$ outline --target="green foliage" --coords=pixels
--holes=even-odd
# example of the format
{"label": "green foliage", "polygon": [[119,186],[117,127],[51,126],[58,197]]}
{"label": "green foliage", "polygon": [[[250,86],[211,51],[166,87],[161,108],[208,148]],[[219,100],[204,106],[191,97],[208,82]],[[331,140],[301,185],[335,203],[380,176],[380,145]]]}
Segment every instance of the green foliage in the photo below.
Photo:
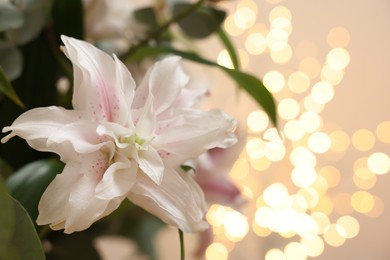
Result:
{"label": "green foliage", "polygon": [[158,26],[157,16],[156,15],[155,11],[152,7],[149,7],[145,8],[139,9],[134,12],[134,15],[135,19],[147,26],[149,32],[151,32],[157,30]]}
{"label": "green foliage", "polygon": [[2,92],[4,94],[19,106],[22,108],[25,108],[25,106],[20,99],[13,88],[11,84],[7,78],[2,67],[0,67],[0,92]]}
{"label": "green foliage", "polygon": [[6,184],[9,189],[12,196],[20,202],[29,213],[31,218],[34,220],[38,217],[38,203],[44,191],[57,174],[61,173],[64,165],[55,159],[47,159],[33,162],[26,165],[14,173],[7,179]]}
{"label": "green foliage", "polygon": [[[216,32],[220,27],[226,16],[226,14],[224,11],[208,6],[201,6],[195,10],[195,11],[188,15],[178,21],[178,24],[185,34],[189,37],[199,39],[207,37]],[[193,4],[185,3],[178,3],[174,6],[173,10],[174,16],[184,11],[189,8]]]}
{"label": "green foliage", "polygon": [[39,239],[29,215],[19,202],[9,196],[4,185],[2,180],[0,180],[0,204],[2,207],[2,212],[0,215],[0,259],[15,260],[20,260],[27,259],[38,260],[45,259],[44,253]]}

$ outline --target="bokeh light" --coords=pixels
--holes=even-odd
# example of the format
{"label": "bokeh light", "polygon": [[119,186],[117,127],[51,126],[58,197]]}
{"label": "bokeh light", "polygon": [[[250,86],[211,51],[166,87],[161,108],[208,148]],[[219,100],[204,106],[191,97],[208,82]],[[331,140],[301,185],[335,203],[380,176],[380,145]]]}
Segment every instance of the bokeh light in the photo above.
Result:
{"label": "bokeh light", "polygon": [[368,157],[367,163],[368,169],[374,173],[379,175],[388,173],[390,170],[390,157],[386,154],[381,152],[377,152],[372,154]]}

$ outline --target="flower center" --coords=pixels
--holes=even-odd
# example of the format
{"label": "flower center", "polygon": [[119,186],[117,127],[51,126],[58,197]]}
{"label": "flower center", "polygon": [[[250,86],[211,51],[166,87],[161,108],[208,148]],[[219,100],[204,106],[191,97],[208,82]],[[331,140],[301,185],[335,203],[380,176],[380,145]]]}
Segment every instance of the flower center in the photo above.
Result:
{"label": "flower center", "polygon": [[144,139],[139,137],[137,134],[134,134],[130,136],[121,136],[119,140],[122,143],[130,143],[134,144],[137,150],[147,150],[147,140]]}

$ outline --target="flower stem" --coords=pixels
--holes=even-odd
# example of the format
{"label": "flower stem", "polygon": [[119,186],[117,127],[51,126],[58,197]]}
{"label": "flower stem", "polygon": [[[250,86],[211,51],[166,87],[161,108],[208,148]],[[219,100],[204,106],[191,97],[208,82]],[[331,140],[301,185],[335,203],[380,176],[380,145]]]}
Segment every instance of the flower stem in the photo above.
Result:
{"label": "flower stem", "polygon": [[185,248],[184,244],[183,231],[179,229],[178,228],[180,243],[180,249],[181,255],[180,259],[183,260],[185,260]]}
{"label": "flower stem", "polygon": [[123,55],[126,57],[129,57],[139,48],[149,43],[150,40],[155,39],[156,39],[173,24],[179,21],[187,16],[196,10],[202,5],[205,0],[200,0],[195,3],[189,6],[189,7],[178,13],[169,20],[164,23],[159,27],[148,35],[148,36],[132,47],[130,49],[127,54]]}

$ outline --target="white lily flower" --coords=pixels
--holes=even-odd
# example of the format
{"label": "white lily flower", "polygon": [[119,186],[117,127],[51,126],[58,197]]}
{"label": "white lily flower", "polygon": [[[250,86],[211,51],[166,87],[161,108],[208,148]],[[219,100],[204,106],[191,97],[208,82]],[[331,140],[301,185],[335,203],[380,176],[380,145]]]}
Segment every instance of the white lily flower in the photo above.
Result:
{"label": "white lily flower", "polygon": [[88,43],[68,37],[61,36],[65,45],[64,52],[73,63],[74,77],[73,111],[53,106],[29,110],[17,118],[11,126],[3,128],[3,132],[11,131],[1,142],[5,142],[14,136],[24,138],[30,146],[37,150],[57,153],[66,165],[62,173],[56,176],[41,198],[37,223],[41,225],[48,224],[55,230],[65,229],[65,234],[87,229],[91,224],[115,210],[125,198],[154,214],[170,225],[176,226],[185,232],[194,232],[204,229],[207,225],[203,218],[206,211],[203,192],[190,175],[180,170],[180,166],[184,161],[195,158],[205,151],[214,147],[227,147],[235,143],[236,139],[232,131],[235,126],[235,121],[224,113],[217,110],[206,112],[181,104],[187,96],[185,89],[188,78],[181,69],[178,57],[169,58],[155,64],[148,73],[142,84],[136,89],[135,83],[130,73],[121,61],[108,55]]}

